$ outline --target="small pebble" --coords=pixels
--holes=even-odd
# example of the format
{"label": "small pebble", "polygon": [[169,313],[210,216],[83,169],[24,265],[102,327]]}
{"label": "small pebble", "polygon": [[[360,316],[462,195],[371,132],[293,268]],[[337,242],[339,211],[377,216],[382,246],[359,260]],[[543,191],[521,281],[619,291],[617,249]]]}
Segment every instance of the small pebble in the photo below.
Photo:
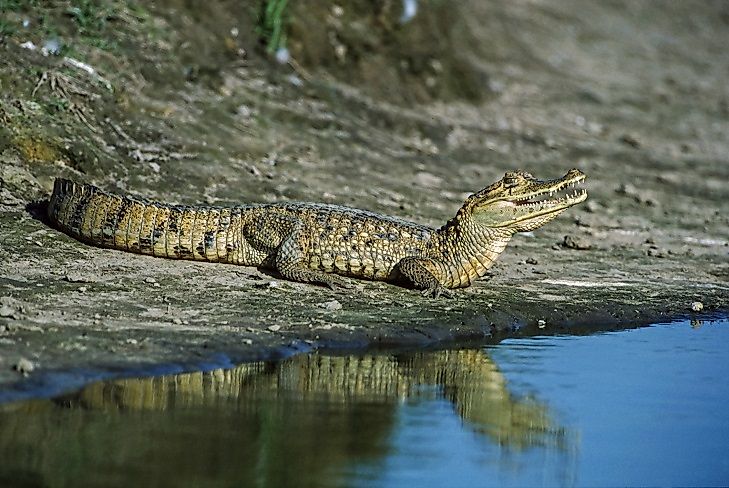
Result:
{"label": "small pebble", "polygon": [[272,326],[268,326],[267,329],[268,330],[272,332],[280,331],[281,327],[280,325],[270,325]]}
{"label": "small pebble", "polygon": [[243,339],[243,341],[242,342],[247,345],[252,345],[253,343],[252,339]]}
{"label": "small pebble", "polygon": [[147,283],[151,284],[156,283],[156,281],[155,279],[151,277],[148,277],[144,279],[144,282]]}
{"label": "small pebble", "polygon": [[35,365],[29,360],[25,358],[20,358],[16,364],[13,367],[14,370],[26,376],[30,373],[35,369]]}
{"label": "small pebble", "polygon": [[17,318],[16,311],[13,307],[7,305],[4,305],[0,306],[0,317],[16,319]]}
{"label": "small pebble", "polygon": [[258,288],[267,288],[272,289],[279,288],[281,284],[277,281],[273,280],[265,282],[257,283],[254,286]]}
{"label": "small pebble", "polygon": [[592,248],[591,242],[584,238],[580,237],[577,237],[570,235],[565,236],[561,245],[566,248],[578,250],[588,250]]}
{"label": "small pebble", "polygon": [[44,56],[53,55],[58,55],[61,50],[61,44],[59,40],[54,38],[52,38],[45,41],[44,45],[42,46],[41,51]]}
{"label": "small pebble", "polygon": [[538,264],[538,260],[535,258],[531,257],[526,259],[526,263],[529,264],[534,265]]}
{"label": "small pebble", "polygon": [[538,326],[541,330],[542,329],[546,327],[546,321],[542,319],[539,319],[538,322]]}
{"label": "small pebble", "polygon": [[276,51],[274,56],[276,61],[281,64],[285,64],[289,62],[290,60],[290,54],[289,50],[284,47],[279,47]]}
{"label": "small pebble", "polygon": [[93,281],[90,277],[82,274],[76,273],[68,273],[64,275],[63,279],[68,282],[73,283],[89,283]]}
{"label": "small pebble", "polygon": [[691,303],[691,307],[692,311],[697,312],[703,311],[704,307],[703,303],[698,301],[695,301]]}
{"label": "small pebble", "polygon": [[646,252],[647,256],[661,258],[665,258],[668,256],[669,252],[665,249],[661,249],[655,246],[650,247]]}
{"label": "small pebble", "polygon": [[318,307],[321,308],[326,309],[324,310],[334,311],[342,309],[342,304],[338,301],[335,299],[330,301],[329,301],[318,304]]}

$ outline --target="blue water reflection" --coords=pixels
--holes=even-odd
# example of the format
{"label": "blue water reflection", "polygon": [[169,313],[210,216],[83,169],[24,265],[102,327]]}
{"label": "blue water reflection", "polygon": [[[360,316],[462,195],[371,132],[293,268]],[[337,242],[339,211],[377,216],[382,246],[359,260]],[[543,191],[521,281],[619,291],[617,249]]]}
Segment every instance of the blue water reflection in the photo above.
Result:
{"label": "blue water reflection", "polygon": [[661,485],[726,486],[729,482],[729,363],[729,321],[718,321],[699,324],[682,323],[582,337],[549,337],[506,341],[487,350],[509,382],[511,392],[516,395],[536,395],[572,429],[579,433],[580,443],[576,453],[574,479],[578,485]]}
{"label": "blue water reflection", "polygon": [[0,405],[0,486],[130,486],[430,486],[480,486],[729,485],[729,414],[729,320],[700,324],[680,323],[585,336],[548,336],[508,340],[480,349],[344,356],[308,355],[276,363],[252,363],[230,370],[151,378],[119,380],[94,384],[81,391],[51,400],[40,400]]}

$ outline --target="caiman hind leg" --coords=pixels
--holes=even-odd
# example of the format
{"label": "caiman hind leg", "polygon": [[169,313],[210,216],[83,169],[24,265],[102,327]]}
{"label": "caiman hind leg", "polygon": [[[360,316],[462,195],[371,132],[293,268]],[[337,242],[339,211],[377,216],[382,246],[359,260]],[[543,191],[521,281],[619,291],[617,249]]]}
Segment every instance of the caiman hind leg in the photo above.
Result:
{"label": "caiman hind leg", "polygon": [[293,230],[290,235],[283,240],[277,250],[274,262],[274,269],[280,273],[284,278],[294,281],[319,284],[326,286],[333,290],[340,288],[349,289],[355,287],[346,280],[338,276],[320,271],[310,269],[305,263],[306,244],[303,238],[302,225],[298,224]]}
{"label": "caiman hind leg", "polygon": [[453,294],[448,290],[438,278],[442,273],[438,262],[430,258],[416,257],[406,257],[399,261],[397,265],[399,272],[411,282],[415,288],[422,290],[421,294],[424,296],[431,296],[436,299],[442,295],[448,298],[452,298]]}

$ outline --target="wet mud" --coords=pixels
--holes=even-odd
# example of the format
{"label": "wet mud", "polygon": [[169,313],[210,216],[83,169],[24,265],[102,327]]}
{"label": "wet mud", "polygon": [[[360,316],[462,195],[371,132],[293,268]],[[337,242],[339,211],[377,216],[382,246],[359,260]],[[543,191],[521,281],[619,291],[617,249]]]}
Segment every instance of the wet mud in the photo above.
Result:
{"label": "wet mud", "polygon": [[[0,381],[6,399],[74,385],[105,375],[133,375],[165,364],[160,373],[205,369],[323,348],[429,346],[466,341],[497,341],[506,336],[590,332],[686,318],[698,320],[728,313],[729,305],[729,89],[729,10],[724,3],[699,2],[462,2],[444,12],[444,2],[420,2],[414,18],[403,17],[399,2],[312,3],[287,13],[289,61],[279,65],[259,44],[257,4],[210,2],[194,11],[184,2],[169,0],[145,8],[125,2],[108,3],[98,11],[13,3],[0,22],[0,283]],[[295,200],[345,204],[437,226],[453,216],[465,197],[519,167],[545,179],[559,176],[573,166],[585,171],[590,199],[532,234],[515,237],[487,276],[452,299],[426,299],[414,291],[382,283],[356,281],[356,290],[334,293],[324,288],[290,282],[249,267],[167,260],[90,247],[69,238],[43,221],[41,208],[56,175],[92,183],[103,188],[172,203],[230,204]]]}

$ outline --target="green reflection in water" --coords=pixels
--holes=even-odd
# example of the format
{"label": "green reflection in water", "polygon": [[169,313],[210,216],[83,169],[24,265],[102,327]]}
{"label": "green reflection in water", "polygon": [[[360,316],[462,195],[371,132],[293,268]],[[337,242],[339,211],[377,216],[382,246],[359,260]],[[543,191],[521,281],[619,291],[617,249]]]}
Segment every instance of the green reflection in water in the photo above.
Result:
{"label": "green reflection in water", "polygon": [[502,374],[483,350],[454,350],[390,356],[386,355],[347,356],[303,355],[279,363],[262,362],[243,365],[233,369],[150,378],[118,380],[93,384],[79,392],[51,400],[38,400],[0,406],[0,482],[12,480],[16,484],[74,486],[82,479],[87,486],[129,485],[135,480],[143,480],[146,485],[171,486],[338,486],[347,484],[348,467],[366,465],[375,470],[388,458],[399,406],[406,402],[426,401],[434,395],[451,403],[467,429],[484,434],[484,439],[515,452],[536,446],[559,451],[571,450],[575,439],[564,429],[556,425],[546,406],[532,399],[512,397]]}

